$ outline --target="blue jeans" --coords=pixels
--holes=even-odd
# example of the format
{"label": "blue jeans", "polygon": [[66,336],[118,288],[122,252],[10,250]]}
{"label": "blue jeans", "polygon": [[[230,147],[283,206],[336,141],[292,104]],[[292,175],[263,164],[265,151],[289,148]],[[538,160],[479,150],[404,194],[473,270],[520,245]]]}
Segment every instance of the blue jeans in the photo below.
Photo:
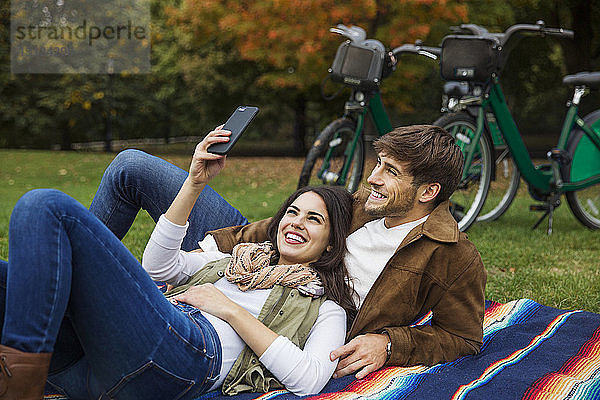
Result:
{"label": "blue jeans", "polygon": [[217,379],[221,364],[220,342],[212,326],[199,311],[184,313],[166,299],[135,258],[112,232],[97,218],[78,202],[60,191],[43,189],[27,193],[16,204],[9,223],[9,262],[0,261],[0,301],[0,309],[4,310],[1,343],[26,352],[53,352],[48,384],[73,399],[101,398],[128,399],[192,399],[207,391]]}
{"label": "blue jeans", "polygon": [[[140,208],[146,210],[155,222],[167,210],[187,176],[187,172],[161,159],[137,150],[125,150],[117,155],[105,172],[97,192],[90,206],[90,211],[102,221],[119,239],[123,238],[132,224]],[[207,231],[225,227],[248,224],[247,219],[211,188],[207,186],[200,195],[189,218],[189,227],[181,249],[188,251],[198,248],[197,242],[203,239]]]}

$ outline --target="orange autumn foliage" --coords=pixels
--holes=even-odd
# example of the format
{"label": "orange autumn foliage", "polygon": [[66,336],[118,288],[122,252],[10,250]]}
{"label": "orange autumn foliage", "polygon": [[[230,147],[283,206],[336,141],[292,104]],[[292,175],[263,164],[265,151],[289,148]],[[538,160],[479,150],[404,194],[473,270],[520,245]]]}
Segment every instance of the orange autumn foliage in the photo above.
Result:
{"label": "orange autumn foliage", "polygon": [[[167,11],[171,23],[176,24],[181,31],[189,34],[190,46],[199,46],[208,42],[220,42],[232,44],[243,59],[260,64],[263,72],[256,83],[270,87],[296,89],[301,91],[316,87],[325,76],[342,38],[329,32],[329,28],[339,23],[362,26],[367,32],[369,37],[381,40],[387,48],[391,48],[420,39],[426,39],[433,24],[444,23],[448,24],[464,21],[467,15],[467,6],[459,0],[350,0],[342,2],[331,0],[183,0],[178,7],[170,7]],[[404,102],[400,97],[397,102]]]}

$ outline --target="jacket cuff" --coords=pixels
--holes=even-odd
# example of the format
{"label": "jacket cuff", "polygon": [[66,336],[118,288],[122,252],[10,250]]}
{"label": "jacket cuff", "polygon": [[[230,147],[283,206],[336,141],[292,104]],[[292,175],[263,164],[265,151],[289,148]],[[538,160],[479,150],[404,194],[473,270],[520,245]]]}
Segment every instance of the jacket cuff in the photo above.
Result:
{"label": "jacket cuff", "polygon": [[205,252],[210,251],[219,251],[218,245],[217,244],[213,236],[209,234],[207,234],[203,240],[197,242],[200,249]]}
{"label": "jacket cuff", "polygon": [[405,327],[389,327],[381,330],[382,333],[387,333],[391,341],[391,355],[384,365],[389,366],[401,366],[406,365],[409,358],[409,351],[410,353],[409,344],[410,342],[408,333]]}

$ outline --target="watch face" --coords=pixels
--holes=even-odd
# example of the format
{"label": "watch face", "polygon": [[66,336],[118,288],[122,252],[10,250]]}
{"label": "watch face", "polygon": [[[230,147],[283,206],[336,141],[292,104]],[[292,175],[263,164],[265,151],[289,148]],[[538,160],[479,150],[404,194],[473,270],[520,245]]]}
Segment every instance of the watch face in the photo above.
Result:
{"label": "watch face", "polygon": [[387,360],[388,358],[388,361],[391,356],[391,341],[388,341],[386,348],[387,354]]}

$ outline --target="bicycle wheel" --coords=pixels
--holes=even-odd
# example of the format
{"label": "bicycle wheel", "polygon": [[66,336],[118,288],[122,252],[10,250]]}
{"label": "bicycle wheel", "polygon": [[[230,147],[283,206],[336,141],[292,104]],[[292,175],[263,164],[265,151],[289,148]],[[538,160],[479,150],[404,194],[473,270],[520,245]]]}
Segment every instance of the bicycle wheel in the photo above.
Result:
{"label": "bicycle wheel", "polygon": [[520,173],[508,149],[495,148],[495,176],[491,180],[488,194],[483,207],[476,221],[492,221],[497,219],[505,213],[516,196],[520,182]]}
{"label": "bicycle wheel", "polygon": [[[591,140],[581,129],[575,128],[571,133],[567,149],[571,163],[562,169],[563,180],[573,182],[584,180],[600,173],[600,151]],[[600,229],[600,184],[597,184],[575,192],[566,192],[566,199],[571,210],[576,217],[582,224],[591,229]],[[585,123],[589,126],[594,126],[595,130],[600,130],[600,109],[584,117]]]}
{"label": "bicycle wheel", "polygon": [[[467,171],[456,190],[450,198],[450,211],[456,220],[461,231],[466,231],[475,221],[485,202],[490,185],[492,164],[492,144],[488,134],[484,131],[475,147],[470,165],[464,167]],[[475,134],[477,126],[476,121],[470,115],[461,112],[442,115],[434,124],[447,130],[455,139],[457,144],[463,149],[468,145]]]}
{"label": "bicycle wheel", "polygon": [[[351,147],[355,133],[356,125],[350,118],[340,118],[330,123],[319,135],[315,141],[306,158],[300,175],[298,188],[309,185],[320,185],[325,184],[345,186],[349,192],[354,193],[357,189],[361,181],[364,167],[364,140],[360,137],[353,153]],[[352,160],[344,183],[341,179],[342,171],[348,157]]]}

